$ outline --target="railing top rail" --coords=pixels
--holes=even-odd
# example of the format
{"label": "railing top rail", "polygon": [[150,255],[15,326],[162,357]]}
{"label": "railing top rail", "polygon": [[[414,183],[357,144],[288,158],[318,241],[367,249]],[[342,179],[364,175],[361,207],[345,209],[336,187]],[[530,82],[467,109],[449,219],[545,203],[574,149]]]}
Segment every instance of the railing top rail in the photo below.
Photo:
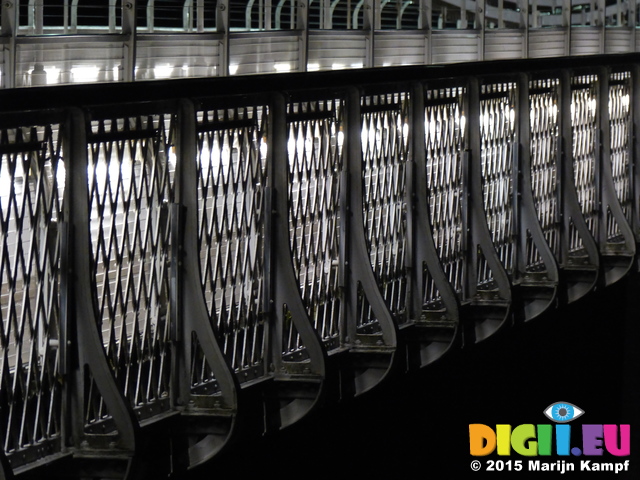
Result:
{"label": "railing top rail", "polygon": [[0,113],[10,112],[51,109],[79,106],[170,101],[182,98],[204,98],[208,97],[264,94],[275,91],[300,91],[336,89],[357,85],[394,84],[437,80],[460,77],[516,74],[526,72],[554,71],[568,68],[581,70],[605,66],[616,67],[640,63],[640,54],[621,54],[541,59],[511,60],[457,64],[442,66],[418,66],[394,67],[341,71],[328,71],[271,75],[259,75],[143,81],[128,83],[91,84],[39,87],[20,89],[0,90]]}

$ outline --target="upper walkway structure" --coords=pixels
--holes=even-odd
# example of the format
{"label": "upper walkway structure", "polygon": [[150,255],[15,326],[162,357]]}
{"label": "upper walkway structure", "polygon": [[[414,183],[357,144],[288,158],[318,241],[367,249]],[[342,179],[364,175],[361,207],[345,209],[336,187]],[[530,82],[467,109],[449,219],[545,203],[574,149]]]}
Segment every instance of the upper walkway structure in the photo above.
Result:
{"label": "upper walkway structure", "polygon": [[4,2],[1,8],[2,88],[56,84],[218,76],[447,63],[595,54],[631,53],[638,50],[638,10],[636,1],[587,0],[332,0],[295,1],[291,0],[161,0],[115,1],[59,0],[55,1],[22,0]]}
{"label": "upper walkway structure", "polygon": [[[243,3],[246,32],[220,30],[219,15],[231,22],[234,3],[205,10],[203,1],[177,5],[164,26],[152,3],[104,6],[104,33],[84,32],[82,2],[64,2],[59,25],[51,25],[40,2],[4,4],[2,12],[5,45],[4,86],[0,91],[0,405],[1,473],[6,478],[40,478],[43,474],[74,478],[175,478],[215,457],[235,440],[287,428],[322,405],[365,394],[396,373],[428,366],[452,350],[479,343],[518,323],[531,322],[559,304],[572,304],[598,287],[613,284],[635,269],[640,227],[637,121],[640,102],[640,56],[624,54],[311,72],[313,35],[363,41],[362,65],[377,66],[383,37],[421,37],[421,65],[437,39],[474,38],[476,59],[485,57],[492,33],[519,36],[529,47],[536,30],[561,33],[565,54],[578,47],[579,32],[599,38],[599,54],[606,50],[611,31],[622,34],[635,47],[635,29],[626,24],[609,30],[603,20],[582,28],[535,23],[535,28],[469,30],[463,20],[492,18],[484,3],[449,30],[450,17],[428,14],[430,29],[384,31],[384,15],[378,25],[354,21],[368,11],[364,2],[345,18],[304,14],[283,4],[259,16]],[[267,54],[285,55],[274,38],[296,45],[292,74],[239,75],[277,70]],[[571,8],[561,18],[584,18],[590,10],[632,21],[611,6]],[[287,20],[305,18],[307,29],[273,29]],[[220,71],[196,70],[214,51]],[[167,61],[166,76],[202,76],[207,78],[153,80]],[[313,19],[338,26],[329,32],[308,28]],[[411,18],[409,2],[393,19]],[[83,77],[75,69],[90,66],[96,77]],[[384,13],[385,2],[368,9]],[[114,58],[100,57],[113,46]],[[527,10],[544,12],[542,3]]]}

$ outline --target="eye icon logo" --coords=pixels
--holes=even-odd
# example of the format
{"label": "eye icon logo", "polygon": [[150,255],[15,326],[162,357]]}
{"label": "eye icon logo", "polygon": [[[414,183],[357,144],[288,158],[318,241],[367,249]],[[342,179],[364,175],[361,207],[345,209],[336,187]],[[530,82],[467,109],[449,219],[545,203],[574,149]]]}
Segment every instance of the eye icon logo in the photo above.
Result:
{"label": "eye icon logo", "polygon": [[575,405],[567,402],[556,402],[545,409],[543,413],[551,420],[557,423],[566,423],[576,419],[585,413],[584,411]]}

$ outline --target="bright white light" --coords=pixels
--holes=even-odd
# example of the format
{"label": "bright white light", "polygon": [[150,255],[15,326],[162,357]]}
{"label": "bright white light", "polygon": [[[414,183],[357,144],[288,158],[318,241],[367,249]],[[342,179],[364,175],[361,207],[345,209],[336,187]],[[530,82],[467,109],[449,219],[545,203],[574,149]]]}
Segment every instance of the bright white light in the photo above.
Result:
{"label": "bright white light", "polygon": [[177,159],[174,146],[168,146],[168,161],[172,169],[175,169]]}
{"label": "bright white light", "polygon": [[340,70],[345,68],[345,65],[343,64],[335,63],[331,65],[332,70]]}
{"label": "bright white light", "polygon": [[72,73],[73,82],[81,83],[82,82],[92,82],[97,80],[99,75],[99,68],[94,65],[89,66],[79,66],[71,68],[70,72]]}
{"label": "bright white light", "polygon": [[386,62],[381,66],[386,67],[388,67],[392,65],[390,64],[392,63]]}
{"label": "bright white light", "polygon": [[154,77],[157,79],[170,78],[173,70],[173,68],[170,64],[166,64],[164,65],[159,65],[155,67],[154,66],[153,72],[154,70]]}
{"label": "bright white light", "polygon": [[403,139],[405,139],[405,141],[408,137],[409,131],[409,125],[406,123],[404,123],[402,127],[402,131]]}
{"label": "bright white light", "polygon": [[337,134],[337,143],[339,148],[343,148],[342,147],[344,143],[344,134],[342,130],[340,130]]}
{"label": "bright white light", "polygon": [[514,109],[510,109],[509,114],[509,123],[513,125],[515,121],[515,111]]}
{"label": "bright white light", "polygon": [[46,73],[46,79],[47,84],[57,84],[59,80],[60,70],[60,69],[54,66],[43,68]]}
{"label": "bright white light", "polygon": [[65,166],[63,161],[59,160],[57,166],[56,176],[56,180],[59,191],[64,191],[64,189],[66,181],[66,171]]}
{"label": "bright white light", "polygon": [[259,146],[261,157],[262,159],[266,158],[268,150],[267,140],[266,137],[263,137],[260,142],[260,148]]}
{"label": "bright white light", "polygon": [[307,66],[307,71],[319,71],[320,69],[320,64],[318,63],[309,63]]}
{"label": "bright white light", "polygon": [[358,63],[351,64],[352,69],[353,68],[363,68],[363,66],[364,66],[362,62]]}
{"label": "bright white light", "polygon": [[630,104],[630,98],[628,94],[622,96],[621,101],[622,104],[625,109],[628,109]]}
{"label": "bright white light", "polygon": [[292,68],[290,64],[286,63],[278,63],[274,64],[274,69],[278,72],[290,72]]}
{"label": "bright white light", "polygon": [[116,66],[112,68],[113,73],[113,77],[114,81],[118,81],[119,79],[119,67]]}
{"label": "bright white light", "polygon": [[6,160],[3,160],[2,170],[0,173],[0,197],[8,197],[9,195],[12,182],[8,167],[6,164]]}
{"label": "bright white light", "polygon": [[237,72],[239,65],[237,64],[233,64],[229,65],[229,74],[231,75],[235,75]]}

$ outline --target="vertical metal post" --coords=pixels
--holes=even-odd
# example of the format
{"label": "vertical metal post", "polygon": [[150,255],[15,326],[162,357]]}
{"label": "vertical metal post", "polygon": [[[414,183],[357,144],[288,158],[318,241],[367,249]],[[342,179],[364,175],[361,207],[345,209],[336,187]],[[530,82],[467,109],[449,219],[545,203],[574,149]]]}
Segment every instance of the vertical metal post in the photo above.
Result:
{"label": "vertical metal post", "polygon": [[476,23],[475,28],[478,33],[479,37],[478,42],[478,60],[483,62],[485,54],[485,36],[486,24],[485,20],[486,2],[485,0],[476,0]]}
{"label": "vertical metal post", "polygon": [[431,29],[432,2],[432,0],[419,0],[419,6],[418,29]]}
{"label": "vertical metal post", "polygon": [[230,13],[229,4],[229,0],[218,0],[216,12],[216,31],[222,35],[219,46],[219,60],[220,76],[229,76],[229,17]]}
{"label": "vertical metal post", "polygon": [[302,72],[307,72],[308,52],[309,24],[308,20],[309,12],[309,0],[301,0],[296,3],[296,24],[295,28],[299,31],[299,49],[298,66],[297,71]]}
{"label": "vertical metal post", "polygon": [[572,0],[562,0],[562,26],[565,32],[565,56],[570,55],[571,49],[572,23]]}
{"label": "vertical metal post", "polygon": [[109,33],[116,33],[116,27],[117,5],[117,0],[109,0],[108,24]]}
{"label": "vertical metal post", "polygon": [[200,33],[204,32],[205,26],[205,19],[204,0],[197,0],[196,8],[197,26],[197,32]]}
{"label": "vertical metal post", "polygon": [[[376,14],[375,7],[379,0],[364,0],[363,11],[363,28],[365,33],[366,49],[364,68],[370,68],[374,67],[374,56],[375,18]],[[353,20],[356,22],[357,18]]]}
{"label": "vertical metal post", "polygon": [[136,0],[124,0],[122,8],[122,32],[125,37],[124,46],[124,62],[121,79],[127,82],[131,82],[135,80],[136,55],[137,28],[136,15]]}
{"label": "vertical metal post", "polygon": [[1,19],[1,32],[2,36],[10,40],[4,45],[3,50],[4,76],[5,81],[2,87],[9,88],[14,88],[16,85],[16,40],[18,25],[18,10],[16,0],[2,2],[0,17]]}

